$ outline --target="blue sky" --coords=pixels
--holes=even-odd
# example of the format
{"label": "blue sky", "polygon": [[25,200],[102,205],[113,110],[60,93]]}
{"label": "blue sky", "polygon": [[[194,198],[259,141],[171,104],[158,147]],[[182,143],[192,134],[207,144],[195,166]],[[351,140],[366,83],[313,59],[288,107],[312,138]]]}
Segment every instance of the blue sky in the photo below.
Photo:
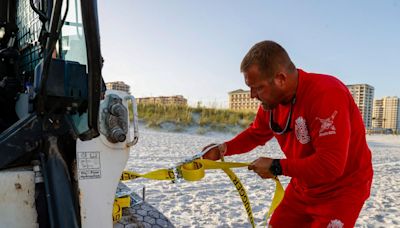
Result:
{"label": "blue sky", "polygon": [[120,80],[124,81],[131,86],[131,93],[137,97],[181,94],[188,98],[190,105],[202,100],[204,105],[227,106],[228,92],[239,88],[247,89],[239,69],[241,60],[254,43],[264,40],[274,40],[281,44],[288,52],[297,67],[307,71],[335,75],[346,84],[367,83],[375,87],[375,98],[386,96],[400,96],[400,0],[315,1],[225,0],[204,0],[200,1],[188,0],[120,0],[116,1],[99,0],[98,4],[102,51],[105,61],[103,76],[106,82]]}

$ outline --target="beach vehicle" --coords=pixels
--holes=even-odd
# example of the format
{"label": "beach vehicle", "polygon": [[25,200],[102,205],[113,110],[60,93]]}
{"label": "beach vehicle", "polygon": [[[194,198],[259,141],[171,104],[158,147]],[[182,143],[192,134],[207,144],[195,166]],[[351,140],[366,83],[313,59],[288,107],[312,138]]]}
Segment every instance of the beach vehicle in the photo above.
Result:
{"label": "beach vehicle", "polygon": [[[101,54],[96,0],[0,0],[0,106],[2,110],[0,114],[0,227],[50,227],[65,228],[82,227],[112,227],[121,215],[121,204],[116,203],[116,192],[120,177],[128,159],[130,149],[138,140],[137,116],[134,97],[125,92],[106,90],[101,73],[103,61]],[[130,198],[129,188],[123,186],[117,193],[117,197]],[[164,219],[164,226],[172,226],[167,219],[158,215],[159,219]],[[131,206],[130,201],[124,200],[125,206]]]}

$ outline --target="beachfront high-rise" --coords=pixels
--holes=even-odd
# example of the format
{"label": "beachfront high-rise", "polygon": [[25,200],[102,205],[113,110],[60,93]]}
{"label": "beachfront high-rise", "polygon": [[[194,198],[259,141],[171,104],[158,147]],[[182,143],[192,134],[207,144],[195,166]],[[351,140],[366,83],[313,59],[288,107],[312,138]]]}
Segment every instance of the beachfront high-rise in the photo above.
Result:
{"label": "beachfront high-rise", "polygon": [[397,96],[391,97],[387,96],[380,99],[378,99],[374,101],[374,105],[373,122],[373,127],[379,129],[389,129],[394,132],[396,132],[400,131],[400,100]]}
{"label": "beachfront high-rise", "polygon": [[372,128],[377,129],[383,129],[383,120],[384,116],[383,105],[383,99],[375,99],[373,103],[373,107],[372,122]]}
{"label": "beachfront high-rise", "polygon": [[257,99],[254,99],[250,97],[250,92],[251,91],[247,90],[237,89],[239,90],[235,90],[228,93],[229,97],[229,109],[236,110],[242,110],[257,111],[258,107],[260,103]]}
{"label": "beachfront high-rise", "polygon": [[372,118],[374,91],[374,87],[371,86],[367,84],[354,84],[352,85],[347,85],[347,86],[350,91],[355,102],[359,109],[363,119],[365,127],[369,130],[372,126]]}
{"label": "beachfront high-rise", "polygon": [[388,96],[381,99],[374,100],[372,127],[376,130],[382,129],[389,130],[393,132],[400,132],[400,98],[396,97],[397,96],[392,97],[388,97]]}
{"label": "beachfront high-rise", "polygon": [[106,88],[110,90],[118,90],[128,92],[126,93],[130,94],[130,86],[126,84],[122,81],[115,81],[113,82],[108,82],[104,84],[106,84]]}
{"label": "beachfront high-rise", "polygon": [[187,99],[185,98],[181,95],[177,95],[173,96],[164,96],[150,97],[146,97],[136,98],[137,105],[138,104],[151,104],[166,105],[170,105],[187,106]]}
{"label": "beachfront high-rise", "polygon": [[384,97],[383,100],[384,111],[383,128],[388,129],[392,129],[393,131],[398,130],[400,129],[400,119],[399,98],[397,97]]}

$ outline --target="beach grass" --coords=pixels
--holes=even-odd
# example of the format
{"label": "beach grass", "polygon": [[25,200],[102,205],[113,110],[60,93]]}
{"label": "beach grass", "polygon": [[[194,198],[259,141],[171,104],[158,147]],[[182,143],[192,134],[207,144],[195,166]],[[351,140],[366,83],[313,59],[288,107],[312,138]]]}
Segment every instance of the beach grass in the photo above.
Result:
{"label": "beach grass", "polygon": [[[215,131],[225,131],[233,127],[243,129],[247,127],[253,120],[256,113],[253,111],[236,111],[227,109],[223,109],[200,107],[194,107],[179,105],[146,104],[138,104],[137,108],[138,110],[138,116],[141,121],[145,122],[148,127],[157,128],[161,128],[164,123],[174,124],[179,129],[190,126],[197,126],[201,129],[209,129]],[[199,130],[199,134],[205,131],[203,130]]]}

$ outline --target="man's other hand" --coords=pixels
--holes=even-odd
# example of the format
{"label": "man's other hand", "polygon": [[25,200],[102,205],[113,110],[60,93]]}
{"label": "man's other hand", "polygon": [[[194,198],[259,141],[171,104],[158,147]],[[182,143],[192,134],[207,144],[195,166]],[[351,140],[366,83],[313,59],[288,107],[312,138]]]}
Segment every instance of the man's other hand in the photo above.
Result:
{"label": "man's other hand", "polygon": [[249,170],[253,170],[256,173],[262,178],[265,179],[270,178],[274,178],[275,176],[271,173],[270,168],[272,164],[273,159],[265,157],[260,157],[251,163],[248,167]]}

